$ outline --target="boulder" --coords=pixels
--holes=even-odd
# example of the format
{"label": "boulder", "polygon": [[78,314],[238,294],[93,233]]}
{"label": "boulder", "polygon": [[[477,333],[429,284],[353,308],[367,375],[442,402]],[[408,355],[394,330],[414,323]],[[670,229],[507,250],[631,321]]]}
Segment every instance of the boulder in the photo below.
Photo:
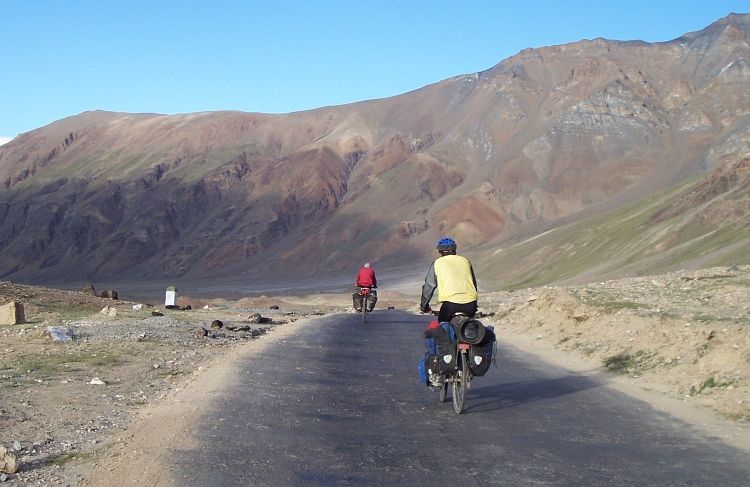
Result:
{"label": "boulder", "polygon": [[97,294],[93,285],[91,284],[87,284],[82,288],[81,293],[97,296]]}
{"label": "boulder", "polygon": [[0,325],[14,325],[26,322],[25,321],[24,305],[16,301],[0,306]]}
{"label": "boulder", "polygon": [[224,325],[222,321],[218,320],[213,320],[211,324],[211,328],[214,329],[221,329]]}
{"label": "boulder", "polygon": [[13,474],[17,473],[18,464],[17,460],[15,456],[11,451],[4,447],[0,446],[0,473]]}
{"label": "boulder", "polygon": [[113,307],[107,306],[106,306],[99,312],[102,314],[109,317],[116,317],[117,315],[117,309]]}
{"label": "boulder", "polygon": [[118,300],[118,294],[116,291],[110,290],[104,290],[99,293],[98,296],[102,298],[106,298],[116,300]]}

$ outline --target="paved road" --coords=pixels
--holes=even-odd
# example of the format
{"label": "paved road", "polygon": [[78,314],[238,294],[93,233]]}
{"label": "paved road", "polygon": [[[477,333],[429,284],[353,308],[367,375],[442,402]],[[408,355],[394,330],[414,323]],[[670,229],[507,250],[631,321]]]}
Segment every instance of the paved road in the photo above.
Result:
{"label": "paved road", "polygon": [[297,335],[266,349],[260,356],[246,358],[237,371],[237,381],[217,404],[218,409],[197,428],[203,447],[198,451],[184,451],[178,461],[188,486],[380,486],[384,485],[537,486],[750,486],[750,460],[747,454],[696,435],[692,427],[652,410],[648,405],[582,377],[524,355],[511,348],[501,347],[497,366],[484,377],[475,379],[467,395],[466,411],[458,417],[449,402],[439,403],[437,394],[420,383],[416,366],[425,349],[421,335],[429,319],[394,310],[376,310],[365,326],[358,315],[348,314],[318,319]]}

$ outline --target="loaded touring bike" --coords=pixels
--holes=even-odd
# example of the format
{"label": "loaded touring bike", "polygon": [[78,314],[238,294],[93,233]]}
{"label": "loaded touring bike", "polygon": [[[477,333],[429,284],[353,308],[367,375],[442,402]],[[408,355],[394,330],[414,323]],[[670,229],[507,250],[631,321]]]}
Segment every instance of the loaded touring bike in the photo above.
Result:
{"label": "loaded touring bike", "polygon": [[375,303],[377,299],[377,294],[375,290],[369,287],[361,287],[359,290],[359,297],[361,304],[362,323],[366,323],[366,314],[371,313],[374,308]]}
{"label": "loaded touring bike", "polygon": [[446,401],[450,385],[454,411],[458,414],[463,413],[466,397],[472,378],[485,375],[494,359],[496,338],[492,326],[485,327],[480,321],[457,313],[449,323],[432,322],[425,332],[428,350],[420,363],[420,372],[423,382],[430,386],[438,388],[440,402]]}
{"label": "loaded touring bike", "polygon": [[[473,377],[470,372],[468,362],[468,353],[470,345],[457,339],[456,348],[456,363],[454,368],[444,375],[442,383],[440,387],[439,396],[440,402],[445,402],[447,395],[449,385],[451,386],[452,400],[454,411],[458,414],[462,414],[465,404],[466,392],[470,386],[470,382]],[[457,314],[459,317],[464,315]]]}

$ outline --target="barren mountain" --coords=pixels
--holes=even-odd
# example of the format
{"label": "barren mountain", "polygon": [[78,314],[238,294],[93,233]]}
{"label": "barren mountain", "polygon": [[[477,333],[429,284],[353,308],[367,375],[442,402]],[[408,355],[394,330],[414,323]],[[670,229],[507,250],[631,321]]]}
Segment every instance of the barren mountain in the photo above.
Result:
{"label": "barren mountain", "polygon": [[503,278],[487,284],[519,285],[643,273],[658,262],[662,269],[708,265],[718,259],[747,263],[747,242],[742,235],[749,210],[747,169],[750,151],[750,15],[731,15],[702,30],[664,43],[624,42],[599,39],[523,51],[482,72],[452,78],[396,97],[282,115],[223,112],[170,115],[86,112],[19,136],[0,148],[0,278],[42,283],[76,280],[222,276],[281,270],[300,274],[332,269],[349,272],[365,258],[386,268],[427,260],[438,236],[449,234],[481,267],[504,266]]}

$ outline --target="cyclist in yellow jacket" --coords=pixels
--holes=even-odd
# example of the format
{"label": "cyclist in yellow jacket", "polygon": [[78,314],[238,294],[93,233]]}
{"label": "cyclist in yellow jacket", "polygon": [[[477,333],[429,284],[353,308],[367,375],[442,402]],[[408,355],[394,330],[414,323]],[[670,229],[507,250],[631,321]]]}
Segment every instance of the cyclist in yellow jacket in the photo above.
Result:
{"label": "cyclist in yellow jacket", "polygon": [[456,312],[460,312],[470,317],[474,316],[477,310],[477,288],[476,279],[471,264],[466,258],[456,255],[456,243],[450,238],[442,238],[437,242],[437,247],[440,257],[434,261],[428,272],[423,286],[420,306],[421,312],[431,312],[429,304],[436,288],[438,292],[438,301],[442,303],[438,316],[438,322],[450,321]]}

